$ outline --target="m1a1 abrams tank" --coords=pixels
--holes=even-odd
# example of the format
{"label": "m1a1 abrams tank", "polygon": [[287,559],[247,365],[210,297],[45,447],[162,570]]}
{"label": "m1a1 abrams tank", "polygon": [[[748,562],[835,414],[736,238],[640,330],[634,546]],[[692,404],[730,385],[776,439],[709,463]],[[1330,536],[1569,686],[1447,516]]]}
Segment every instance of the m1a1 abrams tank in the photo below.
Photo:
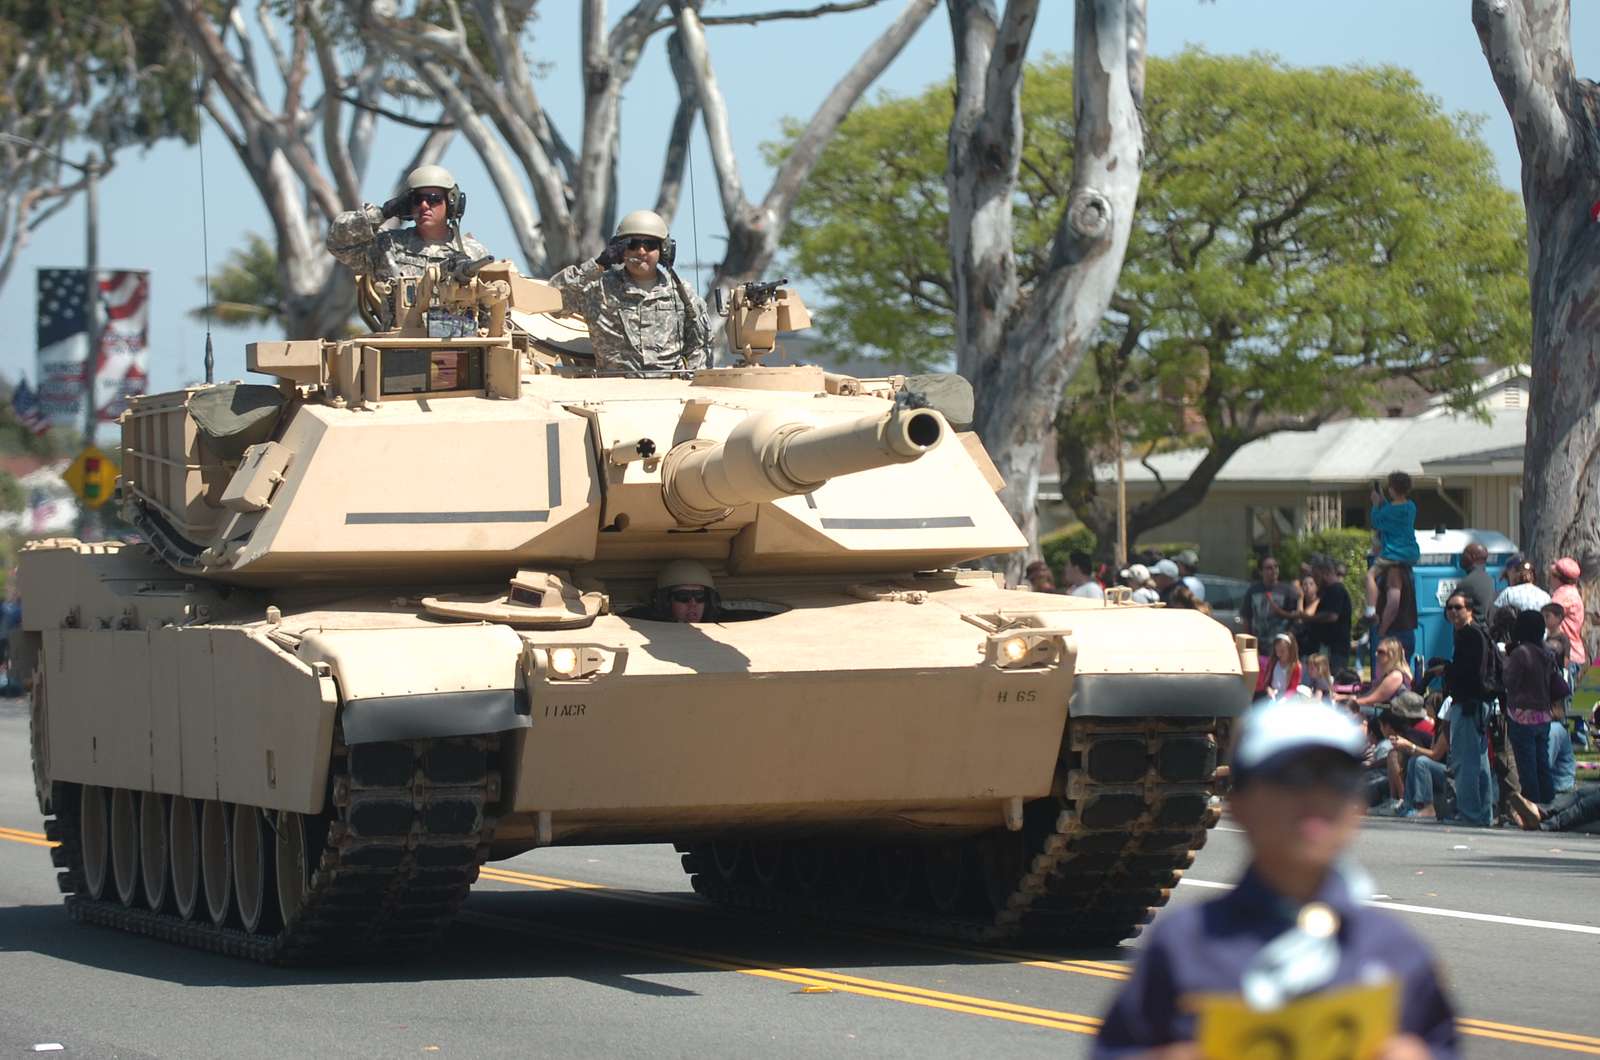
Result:
{"label": "m1a1 abrams tank", "polygon": [[[759,364],[780,330],[806,320],[792,292],[743,288],[728,311],[736,366],[634,379],[588,374],[537,337],[558,296],[500,263],[403,284],[390,295],[399,329],[346,340],[253,343],[247,364],[276,383],[204,386],[135,399],[123,420],[121,509],[144,543],[38,542],[20,556],[26,624],[18,662],[33,665],[34,770],[66,902],[74,918],[276,963],[409,953],[447,926],[483,863],[551,845],[675,842],[697,890],[714,900],[950,935],[1104,944],[1132,935],[1169,893],[1213,823],[1219,737],[1254,685],[1255,647],[1198,613],[1013,591],[963,562],[1023,547],[982,447],[926,399],[939,388]],[[713,613],[700,623],[666,622],[657,576],[672,561],[696,561],[716,584]]]}

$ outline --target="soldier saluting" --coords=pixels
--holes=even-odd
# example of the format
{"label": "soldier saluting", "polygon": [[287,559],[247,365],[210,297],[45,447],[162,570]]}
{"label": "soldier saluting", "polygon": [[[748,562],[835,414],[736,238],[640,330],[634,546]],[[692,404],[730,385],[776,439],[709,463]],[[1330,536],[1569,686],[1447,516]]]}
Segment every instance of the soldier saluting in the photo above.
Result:
{"label": "soldier saluting", "polygon": [[[380,206],[369,205],[337,215],[329,230],[326,242],[330,254],[355,272],[377,281],[421,276],[427,267],[460,255],[477,260],[489,254],[481,242],[460,232],[459,223],[465,211],[466,197],[446,168],[437,165],[424,165],[413,170],[406,178],[404,191]],[[413,227],[383,229],[384,222],[397,218],[414,220]]]}
{"label": "soldier saluting", "polygon": [[664,220],[652,210],[636,210],[623,217],[607,247],[593,259],[561,270],[550,282],[562,291],[564,312],[582,317],[588,325],[597,368],[603,371],[640,372],[710,368],[712,332],[706,305],[671,268],[676,249]]}

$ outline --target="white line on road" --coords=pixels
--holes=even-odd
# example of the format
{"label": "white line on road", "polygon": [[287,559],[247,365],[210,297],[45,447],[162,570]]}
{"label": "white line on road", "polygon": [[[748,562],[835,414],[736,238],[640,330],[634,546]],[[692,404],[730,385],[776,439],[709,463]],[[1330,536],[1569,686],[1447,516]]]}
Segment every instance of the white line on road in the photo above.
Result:
{"label": "white line on road", "polygon": [[[1418,914],[1499,924],[1512,926],[1537,928],[1589,935],[1600,935],[1600,927],[1565,923],[1413,905],[1387,901],[1376,900],[1366,903],[1376,907]],[[1217,882],[1185,878],[1180,879],[1179,884],[1209,889],[1232,890],[1234,885]]]}

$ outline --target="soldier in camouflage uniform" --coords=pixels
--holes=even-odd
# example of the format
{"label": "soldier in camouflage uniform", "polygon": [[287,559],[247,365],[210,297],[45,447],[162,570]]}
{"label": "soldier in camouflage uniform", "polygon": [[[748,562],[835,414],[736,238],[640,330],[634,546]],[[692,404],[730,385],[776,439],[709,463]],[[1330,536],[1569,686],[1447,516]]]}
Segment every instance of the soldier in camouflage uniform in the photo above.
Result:
{"label": "soldier in camouflage uniform", "polygon": [[[355,272],[379,280],[420,276],[428,266],[461,254],[475,260],[488,255],[486,248],[473,237],[461,234],[458,222],[465,210],[465,197],[448,171],[439,165],[424,165],[408,174],[405,191],[380,207],[369,204],[337,216],[329,230],[326,242],[330,254]],[[414,217],[414,227],[379,229],[388,219]]]}
{"label": "soldier in camouflage uniform", "polygon": [[664,220],[652,211],[639,210],[624,217],[608,247],[592,260],[564,269],[550,281],[563,292],[563,311],[583,318],[588,326],[597,368],[603,371],[639,372],[706,368],[712,364],[712,329],[705,304],[671,269],[673,246]]}

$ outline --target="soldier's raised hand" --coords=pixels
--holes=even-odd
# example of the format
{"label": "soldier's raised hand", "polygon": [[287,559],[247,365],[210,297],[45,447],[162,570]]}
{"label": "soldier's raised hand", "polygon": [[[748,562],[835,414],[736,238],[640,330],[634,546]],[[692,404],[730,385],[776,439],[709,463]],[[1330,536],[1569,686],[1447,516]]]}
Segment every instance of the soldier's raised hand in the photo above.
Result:
{"label": "soldier's raised hand", "polygon": [[608,268],[623,261],[628,242],[627,238],[617,237],[608,242],[606,247],[595,259],[596,263],[603,268]]}
{"label": "soldier's raised hand", "polygon": [[411,206],[409,194],[392,197],[384,203],[381,210],[383,219],[398,218],[404,218],[410,216]]}

